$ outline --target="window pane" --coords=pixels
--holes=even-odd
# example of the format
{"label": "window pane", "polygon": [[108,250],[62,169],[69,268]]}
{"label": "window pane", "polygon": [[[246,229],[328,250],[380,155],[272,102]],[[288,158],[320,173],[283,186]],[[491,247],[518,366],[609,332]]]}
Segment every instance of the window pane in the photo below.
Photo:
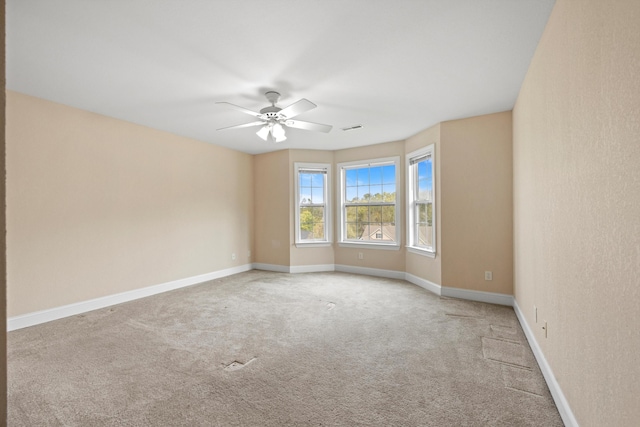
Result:
{"label": "window pane", "polygon": [[395,222],[395,207],[393,206],[385,206],[383,207],[382,208],[382,222],[387,222],[387,223],[391,222]]}
{"label": "window pane", "polygon": [[302,207],[300,210],[300,236],[303,240],[311,238],[313,230],[313,219],[312,208],[306,207]]}
{"label": "window pane", "polygon": [[392,185],[384,185],[383,187],[384,197],[384,201],[386,202],[390,202],[395,203],[396,201],[396,188],[395,184],[390,184]]}
{"label": "window pane", "polygon": [[346,207],[346,221],[349,222],[357,222],[357,207]]}
{"label": "window pane", "polygon": [[370,190],[369,186],[359,186],[357,187],[358,191],[358,200],[361,202],[368,202],[370,198]]}
{"label": "window pane", "polygon": [[[428,173],[427,162],[425,159],[417,164],[418,178],[419,179],[425,179],[431,173]],[[430,163],[429,161],[429,165],[430,167]]]}
{"label": "window pane", "polygon": [[345,170],[345,176],[346,186],[356,186],[357,184],[357,170],[355,169],[349,169]]}
{"label": "window pane", "polygon": [[431,191],[432,187],[431,182],[426,179],[423,179],[419,180],[418,185],[419,190],[418,199],[423,200],[431,200],[431,196],[432,192]]}
{"label": "window pane", "polygon": [[313,230],[313,238],[317,240],[325,239],[324,238],[324,223],[320,222],[321,223],[314,223]]}
{"label": "window pane", "polygon": [[301,187],[300,190],[300,204],[302,205],[311,203],[311,188],[309,187]]}
{"label": "window pane", "polygon": [[369,212],[369,221],[372,222],[382,222],[382,207],[378,206],[371,206]]}
{"label": "window pane", "polygon": [[311,189],[311,195],[312,203],[317,204],[325,203],[324,202],[324,189],[322,188],[315,188],[315,187]]}
{"label": "window pane", "polygon": [[382,224],[383,236],[383,240],[390,241],[395,241],[396,239],[396,228],[395,223],[384,223]]}
{"label": "window pane", "polygon": [[[379,227],[375,228],[376,224],[364,223],[363,224],[363,225],[360,239],[366,241],[375,240],[375,234],[379,229]],[[374,238],[373,240],[372,238],[372,234]]]}
{"label": "window pane", "polygon": [[382,192],[383,192],[382,187],[381,185],[371,185],[370,188],[371,200],[374,201],[383,201]]}
{"label": "window pane", "polygon": [[312,213],[313,221],[316,222],[324,222],[324,207],[315,207],[313,208],[312,209]]}
{"label": "window pane", "polygon": [[422,224],[418,226],[418,245],[423,246],[431,247],[432,245],[432,227],[425,225]]}
{"label": "window pane", "polygon": [[376,166],[378,167],[371,167],[370,170],[370,184],[374,185],[375,184],[382,184],[382,169],[384,169],[380,166]]}
{"label": "window pane", "polygon": [[325,175],[323,174],[318,173],[314,174],[311,174],[311,180],[312,184],[310,184],[314,187],[324,187],[324,179]]}
{"label": "window pane", "polygon": [[432,203],[422,203],[416,204],[417,218],[417,223],[421,224],[425,224],[431,227],[432,223],[432,214],[433,214],[432,210],[433,206]]}
{"label": "window pane", "polygon": [[347,187],[346,190],[346,201],[349,202],[357,202],[358,200],[358,196],[357,187]]}
{"label": "window pane", "polygon": [[383,167],[383,184],[388,184],[395,183],[395,165],[389,165]]}
{"label": "window pane", "polygon": [[369,185],[369,168],[360,168],[362,169],[357,169],[357,184],[360,185]]}
{"label": "window pane", "polygon": [[325,240],[324,229],[324,207],[302,207],[300,210],[300,236],[301,240]]}
{"label": "window pane", "polygon": [[299,175],[300,181],[299,183],[300,187],[310,187],[311,185],[311,174],[301,173]]}
{"label": "window pane", "polygon": [[417,216],[417,222],[420,223],[426,223],[427,221],[427,213],[426,204],[417,204],[418,215]]}
{"label": "window pane", "polygon": [[366,205],[361,207],[357,207],[357,221],[360,223],[365,223],[369,222],[369,209]]}
{"label": "window pane", "polygon": [[358,238],[360,236],[356,233],[358,228],[356,223],[347,223],[346,228],[347,239],[349,239],[353,240]]}

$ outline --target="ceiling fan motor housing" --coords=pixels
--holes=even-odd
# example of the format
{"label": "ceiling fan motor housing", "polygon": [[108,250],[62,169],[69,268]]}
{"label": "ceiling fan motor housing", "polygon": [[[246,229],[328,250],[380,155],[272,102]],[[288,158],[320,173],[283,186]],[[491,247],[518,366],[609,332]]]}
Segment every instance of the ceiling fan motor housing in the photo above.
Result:
{"label": "ceiling fan motor housing", "polygon": [[281,110],[281,108],[273,106],[263,108],[259,112],[267,118],[279,118],[279,113]]}

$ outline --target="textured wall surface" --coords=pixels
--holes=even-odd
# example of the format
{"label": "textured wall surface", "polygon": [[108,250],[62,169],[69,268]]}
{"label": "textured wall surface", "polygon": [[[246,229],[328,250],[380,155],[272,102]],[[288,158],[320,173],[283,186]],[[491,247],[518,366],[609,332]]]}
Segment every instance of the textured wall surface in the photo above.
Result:
{"label": "textured wall surface", "polygon": [[[13,92],[7,92],[7,223],[8,315],[14,316],[221,270],[248,263],[246,255],[252,244],[253,228],[253,156]],[[233,252],[240,256],[234,261],[230,260]]]}
{"label": "textured wall surface", "polygon": [[[512,121],[511,112],[503,112],[441,123],[441,227],[443,239],[442,248],[442,286],[480,291],[513,294],[512,173]],[[484,271],[492,271],[493,280],[485,280]]]}
{"label": "textured wall surface", "polygon": [[254,156],[254,163],[255,223],[255,236],[254,241],[255,251],[254,262],[286,266],[290,266],[290,227],[293,213],[290,207],[290,190],[292,171],[289,167],[289,150],[282,150]]}
{"label": "textured wall surface", "polygon": [[6,320],[7,316],[6,305],[6,211],[5,207],[6,185],[6,165],[5,161],[6,145],[5,135],[6,123],[6,89],[5,72],[6,68],[5,55],[5,0],[0,1],[0,53],[0,81],[2,81],[3,91],[0,102],[0,176],[2,176],[2,184],[0,190],[0,200],[2,200],[2,210],[0,216],[0,306],[0,330],[2,335],[0,338],[0,420],[6,420],[7,410],[7,406],[6,337]]}
{"label": "textured wall surface", "polygon": [[[514,128],[514,205],[515,295],[577,419],[581,426],[637,426],[640,419],[640,362],[640,220],[640,5],[637,0],[606,2],[595,0],[558,0],[531,64],[513,112]],[[548,338],[544,337],[541,325],[545,319],[548,323]],[[538,324],[535,318],[534,305],[538,310]]]}

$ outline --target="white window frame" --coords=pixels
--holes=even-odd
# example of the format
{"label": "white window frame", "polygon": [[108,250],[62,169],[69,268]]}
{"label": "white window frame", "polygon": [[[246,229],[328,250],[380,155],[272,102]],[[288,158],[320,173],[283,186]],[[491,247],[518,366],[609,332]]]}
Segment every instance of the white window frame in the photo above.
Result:
{"label": "white window frame", "polygon": [[[436,240],[437,235],[436,230],[437,226],[436,191],[436,177],[435,144],[430,145],[410,153],[406,155],[406,164],[407,178],[406,182],[407,194],[407,250],[410,252],[435,258],[437,245]],[[416,186],[417,180],[417,167],[412,163],[416,160],[425,157],[431,157],[432,168],[432,247],[421,246],[417,244],[417,229],[415,225],[416,208],[417,190]]]}
{"label": "white window frame", "polygon": [[[294,167],[295,191],[295,243],[296,247],[320,247],[331,246],[332,242],[332,222],[331,199],[331,179],[332,173],[331,168],[331,164],[325,163],[309,163],[295,162]],[[321,240],[305,240],[301,239],[300,230],[300,179],[299,175],[301,170],[324,170],[324,204],[315,204],[303,205],[306,207],[313,207],[324,206],[324,213],[325,225],[324,230],[325,234],[325,238]]]}
{"label": "white window frame", "polygon": [[[337,198],[337,206],[339,206],[339,227],[338,246],[344,247],[391,250],[399,250],[402,244],[401,239],[402,235],[401,230],[401,214],[400,210],[401,202],[401,194],[402,188],[400,168],[400,156],[390,157],[366,160],[337,163],[337,169],[339,188]],[[345,174],[346,170],[367,167],[383,166],[389,164],[394,164],[395,168],[395,180],[396,190],[395,213],[396,241],[391,243],[386,242],[346,240],[346,235],[346,183]],[[375,204],[363,204],[363,206],[371,206]]]}

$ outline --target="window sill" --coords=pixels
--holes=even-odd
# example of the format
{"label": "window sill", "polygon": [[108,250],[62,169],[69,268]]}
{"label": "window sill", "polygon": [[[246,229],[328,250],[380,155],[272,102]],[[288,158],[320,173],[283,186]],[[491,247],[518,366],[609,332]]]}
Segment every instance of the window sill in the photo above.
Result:
{"label": "window sill", "polygon": [[296,242],[295,245],[298,248],[309,248],[326,247],[330,247],[332,246],[332,242]]}
{"label": "window sill", "polygon": [[436,256],[436,252],[425,249],[411,246],[407,246],[406,248],[408,252],[428,257],[433,258],[437,257]]}
{"label": "window sill", "polygon": [[395,244],[390,244],[368,243],[344,242],[340,242],[337,244],[341,247],[360,248],[372,249],[389,250],[399,250],[401,245]]}

